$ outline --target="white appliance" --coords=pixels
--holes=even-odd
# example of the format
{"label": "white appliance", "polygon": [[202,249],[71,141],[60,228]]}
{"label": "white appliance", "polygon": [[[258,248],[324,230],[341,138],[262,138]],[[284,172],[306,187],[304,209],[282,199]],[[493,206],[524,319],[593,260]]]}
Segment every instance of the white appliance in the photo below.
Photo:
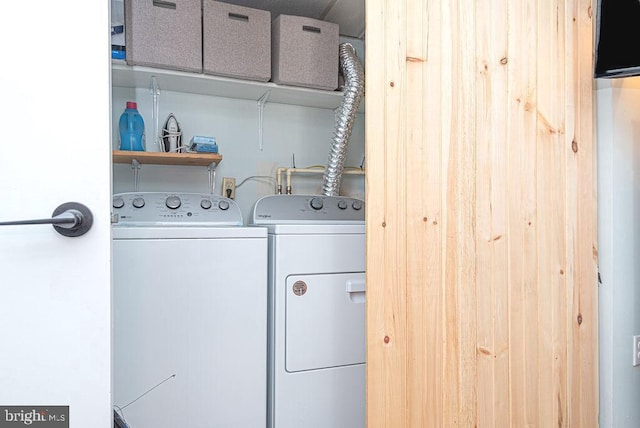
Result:
{"label": "white appliance", "polygon": [[267,276],[267,232],[265,228],[239,227],[243,225],[241,210],[233,200],[206,194],[127,193],[114,195],[113,202],[113,343],[113,403],[131,428],[159,428],[264,427],[266,418]]}
{"label": "white appliance", "polygon": [[265,197],[257,201],[252,210],[250,224],[267,227],[269,232],[268,411],[267,424],[269,428],[365,428],[365,352],[365,240],[364,203],[358,200],[344,197],[294,195],[275,195]]}

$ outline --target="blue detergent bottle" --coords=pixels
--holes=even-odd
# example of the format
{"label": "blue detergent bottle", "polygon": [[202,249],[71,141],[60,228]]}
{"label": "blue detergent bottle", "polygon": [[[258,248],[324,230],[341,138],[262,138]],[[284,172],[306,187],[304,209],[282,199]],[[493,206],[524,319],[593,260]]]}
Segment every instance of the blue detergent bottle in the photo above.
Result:
{"label": "blue detergent bottle", "polygon": [[142,117],[137,110],[137,102],[128,101],[126,104],[126,108],[120,117],[119,122],[120,146],[120,150],[137,151],[145,151],[144,128],[144,122]]}

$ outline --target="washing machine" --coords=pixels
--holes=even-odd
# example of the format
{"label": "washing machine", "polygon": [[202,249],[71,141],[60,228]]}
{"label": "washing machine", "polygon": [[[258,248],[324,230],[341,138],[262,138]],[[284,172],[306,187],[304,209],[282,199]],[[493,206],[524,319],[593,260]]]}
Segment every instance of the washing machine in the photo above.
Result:
{"label": "washing machine", "polygon": [[272,428],[364,428],[366,411],[365,380],[366,364],[365,291],[365,235],[364,202],[345,197],[292,195],[274,195],[259,199],[252,208],[249,224],[268,228],[269,253],[268,312],[268,386],[267,427]]}
{"label": "washing machine", "polygon": [[244,227],[241,211],[233,200],[207,194],[154,192],[116,194],[113,199],[113,406],[131,428],[159,428],[264,427],[266,415],[267,285],[267,228]]}

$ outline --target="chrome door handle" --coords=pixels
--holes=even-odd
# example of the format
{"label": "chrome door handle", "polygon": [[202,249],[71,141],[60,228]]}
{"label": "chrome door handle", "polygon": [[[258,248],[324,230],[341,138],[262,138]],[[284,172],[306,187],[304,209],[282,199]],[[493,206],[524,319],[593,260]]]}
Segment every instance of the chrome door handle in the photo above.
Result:
{"label": "chrome door handle", "polygon": [[51,224],[56,231],[62,235],[70,237],[75,237],[83,235],[92,228],[93,218],[91,211],[85,205],[74,202],[68,202],[57,207],[52,214],[52,218],[43,219],[27,220],[0,222],[0,226],[32,225]]}

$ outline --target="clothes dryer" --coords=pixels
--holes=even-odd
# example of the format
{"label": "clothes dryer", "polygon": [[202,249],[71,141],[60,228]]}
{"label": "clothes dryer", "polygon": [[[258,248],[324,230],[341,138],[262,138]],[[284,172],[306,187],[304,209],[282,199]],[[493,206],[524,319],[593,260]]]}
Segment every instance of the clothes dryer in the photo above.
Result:
{"label": "clothes dryer", "polygon": [[154,193],[119,193],[113,197],[113,370],[114,406],[132,428],[165,428],[260,427],[265,425],[266,414],[267,232],[265,228],[244,228],[240,209],[233,200],[206,194]]}
{"label": "clothes dryer", "polygon": [[365,428],[365,352],[365,239],[364,202],[344,197],[292,195],[266,196],[257,201],[252,210],[249,224],[267,227],[269,236],[268,355],[268,410],[267,426],[271,428]]}

